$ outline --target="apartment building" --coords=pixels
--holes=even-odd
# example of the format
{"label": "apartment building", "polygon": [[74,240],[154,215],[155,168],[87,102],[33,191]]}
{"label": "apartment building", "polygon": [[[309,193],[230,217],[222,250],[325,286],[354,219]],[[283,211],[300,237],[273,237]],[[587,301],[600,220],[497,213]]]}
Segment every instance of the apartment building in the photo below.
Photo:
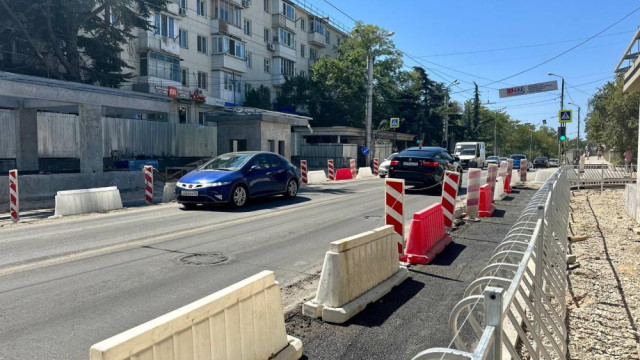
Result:
{"label": "apartment building", "polygon": [[155,14],[149,19],[154,26],[152,31],[140,31],[136,40],[124,49],[122,56],[134,69],[135,76],[129,84],[133,90],[167,95],[177,100],[178,122],[205,124],[204,113],[215,108],[242,105],[247,92],[262,85],[270,88],[273,100],[288,76],[307,74],[314,61],[325,56],[336,56],[335,47],[347,36],[348,30],[318,10],[306,0],[177,0],[168,6],[167,11]]}

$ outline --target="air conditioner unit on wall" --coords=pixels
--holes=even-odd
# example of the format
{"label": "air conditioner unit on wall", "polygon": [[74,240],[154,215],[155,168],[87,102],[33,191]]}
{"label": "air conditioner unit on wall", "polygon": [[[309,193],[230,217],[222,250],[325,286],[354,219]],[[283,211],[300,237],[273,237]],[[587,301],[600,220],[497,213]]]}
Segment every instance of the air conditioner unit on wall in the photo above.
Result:
{"label": "air conditioner unit on wall", "polygon": [[250,7],[251,3],[251,0],[242,0],[242,6],[246,8]]}
{"label": "air conditioner unit on wall", "polygon": [[272,43],[268,43],[267,45],[267,49],[270,51],[275,51],[275,45]]}
{"label": "air conditioner unit on wall", "polygon": [[185,16],[187,11],[187,9],[185,8],[180,8],[179,10],[179,14]]}

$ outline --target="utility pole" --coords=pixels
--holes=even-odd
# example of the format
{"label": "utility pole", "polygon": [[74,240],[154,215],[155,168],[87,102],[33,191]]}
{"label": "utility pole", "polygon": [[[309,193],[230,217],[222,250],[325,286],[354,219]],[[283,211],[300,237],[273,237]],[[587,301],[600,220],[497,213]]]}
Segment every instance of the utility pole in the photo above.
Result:
{"label": "utility pole", "polygon": [[[564,101],[565,81],[563,77],[562,76],[561,96],[561,100],[560,98],[561,103],[560,110],[564,110]],[[564,146],[563,142],[559,142],[559,157],[560,159],[564,158]],[[561,127],[567,128],[566,127],[566,123],[561,123]]]}
{"label": "utility pole", "polygon": [[370,166],[371,152],[371,143],[372,121],[372,100],[373,78],[373,74],[374,58],[370,51],[367,58],[367,71],[368,75],[366,93],[367,91],[366,106],[365,135],[365,146],[370,150],[369,154],[365,156],[366,166]]}
{"label": "utility pole", "polygon": [[530,140],[529,157],[529,161],[533,161],[532,145],[532,141],[534,125],[532,124],[530,124]]}
{"label": "utility pole", "polygon": [[449,114],[448,116],[449,108],[449,104],[448,89],[447,87],[445,94],[444,102],[445,108],[444,120],[443,125],[443,136],[442,147],[446,149],[447,150],[449,149],[448,138],[448,122]]}
{"label": "utility pole", "polygon": [[497,122],[498,118],[497,115],[494,119],[494,145],[493,154],[494,156],[498,156],[497,151]]}

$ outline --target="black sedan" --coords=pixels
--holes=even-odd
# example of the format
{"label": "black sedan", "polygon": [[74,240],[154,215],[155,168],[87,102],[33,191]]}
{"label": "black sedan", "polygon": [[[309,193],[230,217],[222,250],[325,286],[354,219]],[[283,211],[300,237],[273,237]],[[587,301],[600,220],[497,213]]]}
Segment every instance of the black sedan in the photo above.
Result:
{"label": "black sedan", "polygon": [[439,192],[443,188],[439,184],[443,181],[445,170],[460,172],[460,183],[462,178],[462,168],[458,160],[444,149],[439,147],[412,147],[399,152],[397,156],[391,161],[389,169],[389,178],[404,179],[406,185],[414,185],[418,187],[433,188]]}
{"label": "black sedan", "polygon": [[546,157],[538,157],[534,159],[533,163],[533,167],[536,168],[547,168],[550,166],[549,163],[549,159]]}

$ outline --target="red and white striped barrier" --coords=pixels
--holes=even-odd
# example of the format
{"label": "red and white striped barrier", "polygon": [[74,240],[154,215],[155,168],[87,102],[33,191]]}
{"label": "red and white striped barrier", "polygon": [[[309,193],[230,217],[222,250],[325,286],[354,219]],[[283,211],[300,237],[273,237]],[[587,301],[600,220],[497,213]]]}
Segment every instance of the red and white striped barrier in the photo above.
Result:
{"label": "red and white striped barrier", "polygon": [[149,165],[145,165],[144,167],[144,171],[145,193],[145,198],[147,203],[149,204],[153,204],[154,187],[153,186],[153,167]]}
{"label": "red and white striped barrier", "polygon": [[453,221],[455,206],[458,190],[458,186],[460,177],[460,173],[451,171],[446,171],[443,183],[443,188],[441,200],[444,223],[445,228],[449,229],[453,227]]}
{"label": "red and white striped barrier", "polygon": [[379,170],[379,160],[378,158],[374,158],[373,161],[373,174],[374,176],[378,176]]}
{"label": "red and white striped barrier", "polygon": [[9,184],[10,190],[9,188],[10,200],[10,214],[12,222],[15,223],[19,221],[19,198],[18,175],[18,170],[9,170]]}
{"label": "red and white striped barrier", "polygon": [[387,178],[385,181],[385,224],[393,226],[396,233],[400,235],[401,239],[401,243],[398,243],[398,253],[402,255],[405,240],[404,231],[404,204],[405,200],[404,183],[404,179],[393,179]]}
{"label": "red and white striped barrier", "polygon": [[357,174],[356,163],[356,159],[350,159],[350,168],[352,176],[352,179],[355,179]]}
{"label": "red and white striped barrier", "polygon": [[507,161],[508,167],[507,171],[510,175],[511,174],[513,170],[513,166],[514,160],[512,159],[508,159]]}
{"label": "red and white striped barrier", "polygon": [[506,180],[506,178],[508,170],[508,162],[504,161],[503,160],[500,164],[499,173],[499,177],[500,177],[504,180]]}
{"label": "red and white striped barrier", "polygon": [[331,159],[329,159],[328,162],[328,176],[331,181],[335,180],[334,161]]}
{"label": "red and white striped barrier", "polygon": [[496,183],[498,172],[498,165],[496,164],[489,164],[488,167],[486,183],[488,184],[491,191],[491,199],[493,199],[496,189]]}
{"label": "red and white striped barrier", "polygon": [[479,217],[479,200],[480,196],[481,174],[481,169],[469,169],[468,175],[467,196],[467,217],[474,219]]}
{"label": "red and white striped barrier", "polygon": [[520,164],[520,181],[522,182],[526,182],[527,180],[527,160],[525,159],[521,159]]}
{"label": "red and white striped barrier", "polygon": [[307,161],[305,160],[301,160],[300,163],[301,167],[301,171],[302,183],[306,184],[308,183],[307,174]]}

